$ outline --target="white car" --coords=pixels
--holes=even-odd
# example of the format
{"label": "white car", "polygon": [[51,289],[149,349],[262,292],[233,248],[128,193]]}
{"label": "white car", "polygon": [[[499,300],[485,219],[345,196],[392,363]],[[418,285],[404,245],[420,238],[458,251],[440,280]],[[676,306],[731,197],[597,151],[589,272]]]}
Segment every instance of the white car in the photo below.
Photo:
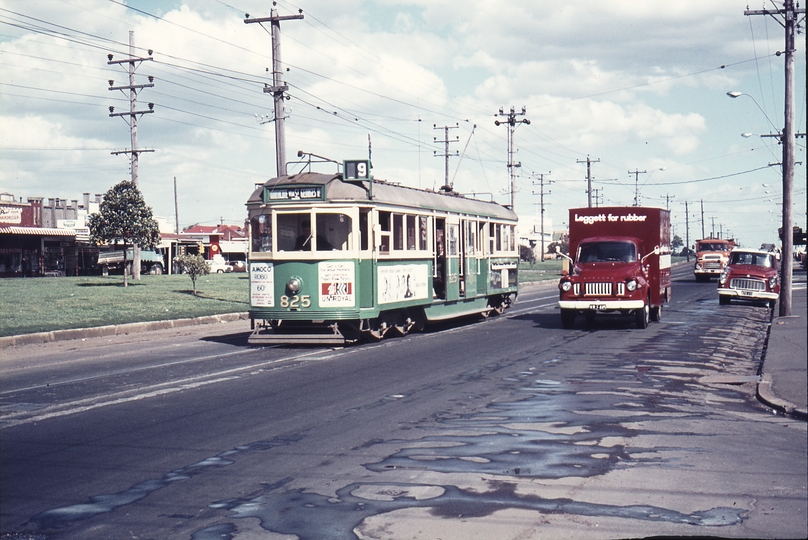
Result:
{"label": "white car", "polygon": [[211,260],[207,261],[210,267],[210,273],[229,273],[233,271],[233,269],[224,259],[221,255],[217,255]]}

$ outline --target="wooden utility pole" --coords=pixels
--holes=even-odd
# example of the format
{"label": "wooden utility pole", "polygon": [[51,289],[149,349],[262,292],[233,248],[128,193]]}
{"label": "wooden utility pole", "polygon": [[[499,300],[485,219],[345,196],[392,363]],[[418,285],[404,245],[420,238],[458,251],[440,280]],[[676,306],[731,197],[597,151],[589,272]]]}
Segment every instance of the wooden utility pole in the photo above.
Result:
{"label": "wooden utility pole", "polygon": [[[545,208],[544,197],[545,193],[550,194],[550,191],[545,192],[544,189],[544,173],[538,173],[539,180],[540,192],[539,191],[540,199],[540,226],[541,248],[541,255],[540,259],[543,263],[545,259],[545,241],[544,243],[545,235]],[[553,181],[547,181],[548,185]],[[537,195],[534,191],[533,195]],[[551,174],[551,171],[546,174]]]}
{"label": "wooden utility pole", "polygon": [[[122,86],[114,86],[114,80],[109,79],[109,90],[129,90],[130,112],[115,113],[113,105],[109,107],[110,117],[122,117],[130,125],[130,132],[131,148],[126,150],[112,152],[113,156],[125,153],[130,155],[130,161],[131,181],[137,188],[138,184],[138,157],[140,152],[153,152],[153,150],[142,150],[138,148],[137,133],[137,121],[139,116],[154,112],[154,103],[148,103],[148,110],[137,111],[137,94],[140,89],[153,87],[153,76],[148,76],[149,84],[135,84],[135,71],[142,61],[153,61],[151,48],[147,58],[135,56],[134,31],[129,31],[129,58],[121,60],[113,60],[113,54],[108,54],[108,65],[119,65],[128,64],[128,85]],[[136,280],[140,280],[140,247],[136,244],[133,248],[132,277]]]}
{"label": "wooden utility pole", "polygon": [[686,214],[686,241],[685,239],[686,244],[685,248],[687,260],[689,263],[690,259],[690,251],[689,228],[689,216],[688,201],[684,201],[685,208]]}
{"label": "wooden utility pole", "polygon": [[596,160],[591,160],[588,154],[585,161],[577,160],[577,163],[587,163],[587,187],[588,207],[592,208],[592,184],[591,167],[591,163],[595,163],[600,162],[600,157]]}
{"label": "wooden utility pole", "polygon": [[797,16],[805,13],[805,9],[796,7],[793,0],[784,0],[783,9],[745,10],[744,15],[770,15],[785,28],[785,82],[784,127],[781,137],[783,148],[782,168],[783,182],[782,248],[781,267],[781,289],[779,307],[779,316],[790,316],[792,304],[793,239],[793,213],[794,154],[795,141],[794,124],[794,72],[795,28]]}
{"label": "wooden utility pole", "polygon": [[284,99],[289,99],[285,94],[289,87],[284,84],[282,78],[282,69],[280,41],[280,21],[289,20],[304,19],[301,8],[298,15],[279,16],[276,8],[277,2],[273,2],[273,6],[270,13],[270,17],[256,18],[249,18],[249,13],[245,17],[244,24],[271,22],[273,74],[273,86],[265,84],[263,92],[272,94],[274,99],[274,117],[276,141],[276,163],[277,177],[286,174],[284,119]]}
{"label": "wooden utility pole", "polygon": [[[497,120],[493,123],[497,126],[504,124],[508,125],[508,163],[507,165],[509,173],[510,185],[510,208],[515,211],[515,193],[516,189],[515,182],[516,177],[514,168],[521,167],[521,163],[514,163],[513,159],[514,155],[513,138],[513,134],[517,125],[522,124],[530,125],[530,120],[526,118],[516,121],[517,116],[526,114],[526,108],[522,107],[521,113],[517,113],[512,106],[510,111],[507,115],[507,120],[503,122]],[[506,114],[501,107],[497,116],[506,116]]]}
{"label": "wooden utility pole", "polygon": [[634,202],[633,206],[640,206],[639,202],[638,187],[638,174],[647,174],[647,171],[640,171],[636,168],[635,171],[628,171],[628,174],[635,176],[635,191]]}
{"label": "wooden utility pole", "polygon": [[435,137],[433,137],[433,143],[444,143],[444,151],[441,155],[437,151],[433,151],[434,157],[445,157],[445,180],[442,189],[447,192],[452,191],[453,187],[449,181],[449,157],[452,156],[459,157],[458,150],[454,153],[450,153],[449,148],[449,144],[453,142],[459,142],[459,136],[451,140],[449,138],[449,129],[455,129],[459,128],[459,124],[457,122],[455,126],[445,126],[439,127],[435,124],[433,124],[433,129],[444,130],[444,140],[439,140]]}

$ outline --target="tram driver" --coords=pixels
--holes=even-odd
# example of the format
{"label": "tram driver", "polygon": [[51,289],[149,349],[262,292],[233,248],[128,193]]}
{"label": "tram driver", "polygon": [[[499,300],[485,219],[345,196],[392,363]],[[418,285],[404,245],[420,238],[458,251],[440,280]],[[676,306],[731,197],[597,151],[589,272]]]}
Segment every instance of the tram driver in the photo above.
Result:
{"label": "tram driver", "polygon": [[[302,234],[298,236],[295,245],[294,250],[299,251],[303,250],[306,251],[311,251],[311,241],[312,237],[310,220],[304,220],[301,225],[302,229]],[[318,251],[328,251],[334,249],[332,245],[321,235],[318,234],[316,238],[316,245],[315,249]]]}

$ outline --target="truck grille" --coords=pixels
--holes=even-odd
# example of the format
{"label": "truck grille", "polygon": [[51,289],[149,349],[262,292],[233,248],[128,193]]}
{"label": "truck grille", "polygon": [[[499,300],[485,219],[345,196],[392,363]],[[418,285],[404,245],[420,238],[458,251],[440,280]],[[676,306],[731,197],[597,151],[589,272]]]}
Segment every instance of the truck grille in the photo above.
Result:
{"label": "truck grille", "polygon": [[764,281],[757,280],[753,279],[743,278],[733,278],[730,282],[730,288],[737,289],[751,290],[755,290],[766,291],[766,285]]}
{"label": "truck grille", "polygon": [[612,283],[607,282],[605,283],[585,283],[585,295],[590,296],[612,295]]}
{"label": "truck grille", "polygon": [[720,261],[705,261],[704,264],[704,268],[707,269],[715,269],[720,270],[722,269],[722,265]]}

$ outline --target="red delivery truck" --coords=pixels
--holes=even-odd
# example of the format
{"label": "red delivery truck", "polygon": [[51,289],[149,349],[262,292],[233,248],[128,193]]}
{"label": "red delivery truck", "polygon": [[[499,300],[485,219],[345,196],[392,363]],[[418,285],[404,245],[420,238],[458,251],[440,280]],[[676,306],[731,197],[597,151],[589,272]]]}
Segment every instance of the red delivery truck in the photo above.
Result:
{"label": "red delivery truck", "polygon": [[637,328],[645,329],[650,319],[656,321],[661,319],[663,304],[671,299],[670,211],[664,209],[647,207],[596,207],[569,209],[569,249],[570,268],[559,281],[561,321],[564,328],[572,328],[578,314],[583,314],[587,321],[592,322],[597,314],[615,312],[634,316]]}

